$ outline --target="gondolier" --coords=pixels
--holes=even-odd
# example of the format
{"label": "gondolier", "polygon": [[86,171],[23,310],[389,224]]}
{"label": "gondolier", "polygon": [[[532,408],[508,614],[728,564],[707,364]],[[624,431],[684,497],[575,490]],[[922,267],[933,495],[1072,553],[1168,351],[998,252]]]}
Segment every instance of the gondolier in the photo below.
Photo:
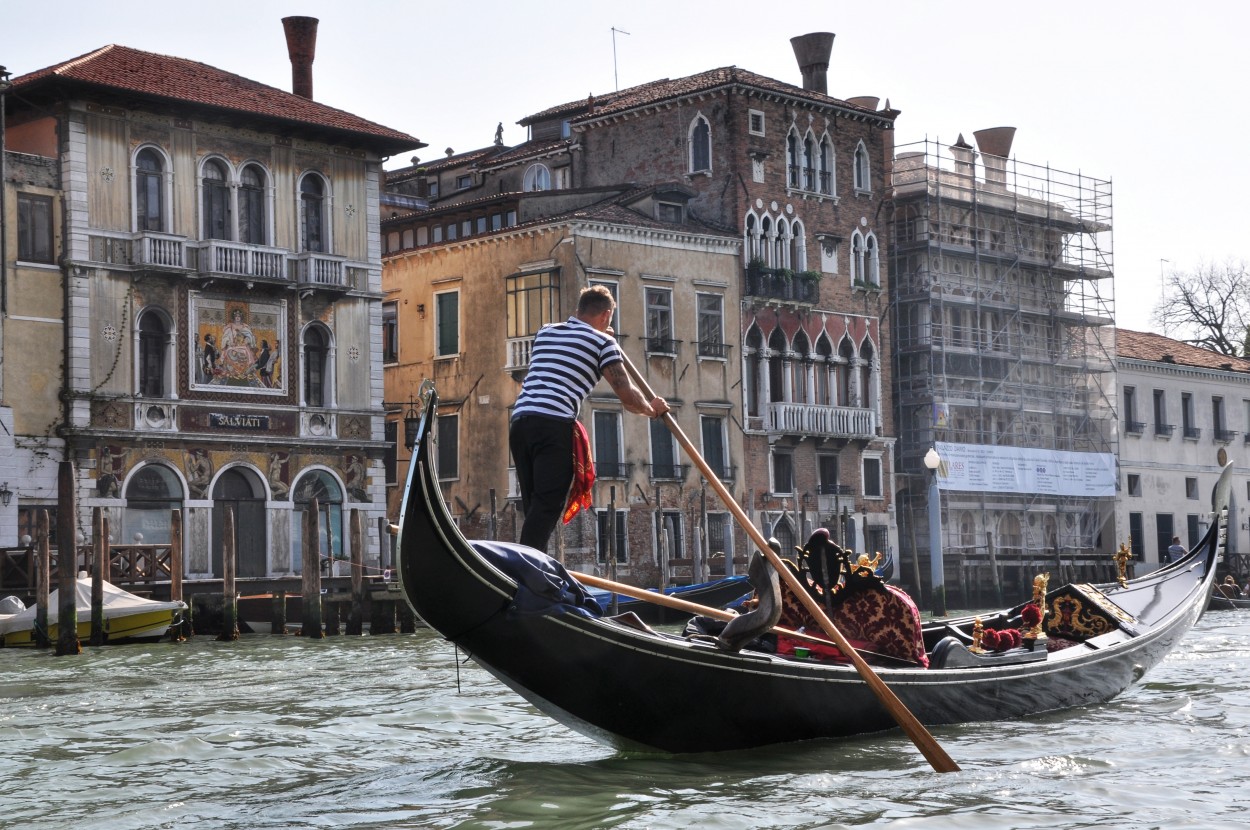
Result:
{"label": "gondolier", "polygon": [[528,370],[510,421],[509,441],[518,479],[524,518],[520,543],[545,552],[550,536],[564,510],[574,475],[574,425],[582,402],[601,378],[605,378],[628,411],[654,418],[669,411],[668,403],[659,395],[649,400],[630,380],[623,366],[623,358],[610,325],[616,301],[603,285],[582,289],[576,314],[564,322],[543,326],[535,337]]}

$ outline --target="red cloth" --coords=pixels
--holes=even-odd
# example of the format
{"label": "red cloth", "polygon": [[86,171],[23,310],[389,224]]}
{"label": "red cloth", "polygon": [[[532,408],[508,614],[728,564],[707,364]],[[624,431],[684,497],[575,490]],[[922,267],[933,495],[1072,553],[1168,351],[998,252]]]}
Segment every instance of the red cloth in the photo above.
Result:
{"label": "red cloth", "polygon": [[589,509],[592,505],[591,490],[596,477],[588,433],[580,421],[574,420],[573,425],[573,462],[574,474],[567,504],[563,516],[563,523],[567,524],[582,509]]}

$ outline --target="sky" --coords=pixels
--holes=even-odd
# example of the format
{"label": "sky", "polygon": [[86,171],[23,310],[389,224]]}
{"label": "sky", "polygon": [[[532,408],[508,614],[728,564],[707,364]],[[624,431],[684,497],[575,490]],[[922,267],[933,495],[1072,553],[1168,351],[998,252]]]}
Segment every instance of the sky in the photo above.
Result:
{"label": "sky", "polygon": [[16,77],[113,43],[195,60],[289,91],[292,80],[280,18],[300,14],[320,19],[313,75],[314,99],[417,137],[430,146],[389,160],[387,168],[489,145],[501,121],[505,144],[518,144],[527,137],[516,121],[558,104],[647,82],[732,65],[797,85],[802,84],[789,38],[818,30],[836,34],[827,79],[833,97],[876,96],[898,110],[896,144],[932,139],[946,145],[981,128],[1015,126],[1015,159],[1112,182],[1114,305],[1118,326],[1150,332],[1165,277],[1209,264],[1250,261],[1250,128],[1250,52],[1243,40],[1250,27],[1250,2],[1195,0],[1183,5],[1155,0],[1050,0],[1046,3],[914,0],[868,3],[839,0],[791,0],[775,6],[755,0],[571,0],[476,0],[464,3],[389,2],[382,0],[217,0],[206,4],[113,0],[59,0],[51,17],[48,5],[22,0],[0,0],[0,62]]}

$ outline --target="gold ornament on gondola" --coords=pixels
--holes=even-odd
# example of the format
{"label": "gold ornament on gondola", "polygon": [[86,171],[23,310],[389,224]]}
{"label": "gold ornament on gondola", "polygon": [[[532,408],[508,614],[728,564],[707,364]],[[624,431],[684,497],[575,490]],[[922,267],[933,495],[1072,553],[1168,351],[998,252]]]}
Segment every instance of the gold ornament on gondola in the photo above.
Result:
{"label": "gold ornament on gondola", "polygon": [[1047,610],[1046,605],[1046,595],[1048,587],[1049,573],[1045,573],[1036,575],[1033,582],[1033,593],[1032,602],[1038,610],[1038,621],[1024,633],[1023,638],[1036,641],[1042,640],[1046,638],[1043,628]]}
{"label": "gold ornament on gondola", "polygon": [[984,627],[982,621],[979,616],[974,619],[974,623],[972,633],[973,641],[969,651],[979,654],[984,652],[982,645],[984,633]]}
{"label": "gold ornament on gondola", "polygon": [[1130,548],[1131,536],[1128,542],[1122,542],[1113,556],[1117,569],[1117,581],[1121,587],[1127,587],[1127,566],[1132,557]]}

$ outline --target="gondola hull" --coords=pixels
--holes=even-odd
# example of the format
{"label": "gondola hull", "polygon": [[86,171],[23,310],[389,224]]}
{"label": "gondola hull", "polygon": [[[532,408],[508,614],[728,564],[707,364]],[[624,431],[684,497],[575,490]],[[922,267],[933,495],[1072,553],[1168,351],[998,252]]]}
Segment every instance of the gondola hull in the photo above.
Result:
{"label": "gondola hull", "polygon": [[[897,724],[852,666],[800,661],[758,651],[726,652],[709,643],[634,629],[609,619],[569,613],[527,614],[513,602],[517,584],[485,560],[460,534],[446,511],[431,457],[427,414],[406,483],[399,537],[401,584],[414,611],[428,624],[543,712],[576,730],[619,749],[679,753],[736,750],[777,743],[858,735],[891,729]],[[1221,522],[1213,522],[1209,538],[1180,562],[1128,584],[1097,586],[1135,619],[1135,635],[1117,631],[1029,662],[952,669],[880,668],[877,673],[916,717],[928,726],[1019,717],[1106,701],[1123,692],[1168,653],[1200,617],[1211,590]]]}

